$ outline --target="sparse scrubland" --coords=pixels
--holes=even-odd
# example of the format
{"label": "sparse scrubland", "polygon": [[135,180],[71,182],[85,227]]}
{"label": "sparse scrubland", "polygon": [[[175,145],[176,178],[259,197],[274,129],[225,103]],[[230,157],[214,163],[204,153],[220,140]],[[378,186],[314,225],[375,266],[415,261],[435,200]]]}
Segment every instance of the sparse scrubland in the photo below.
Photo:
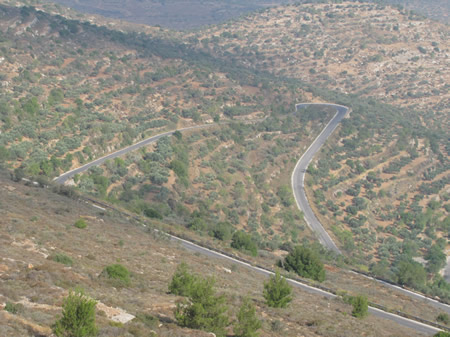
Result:
{"label": "sparse scrubland", "polygon": [[[0,263],[0,303],[6,304],[5,310],[0,310],[1,327],[0,332],[1,336],[21,336],[31,334],[49,335],[54,324],[62,315],[62,306],[70,291],[82,287],[85,295],[96,302],[96,325],[100,336],[122,335],[137,336],[148,336],[153,332],[159,336],[207,336],[206,332],[181,327],[177,322],[176,313],[177,303],[182,304],[189,291],[174,296],[176,287],[169,287],[180,263],[187,263],[187,273],[197,279],[215,278],[214,288],[215,296],[223,296],[230,324],[225,327],[228,334],[236,326],[241,306],[249,299],[256,310],[255,316],[262,322],[259,336],[317,336],[325,334],[329,336],[359,336],[365,332],[370,336],[416,336],[415,332],[386,321],[370,316],[363,320],[352,317],[352,306],[343,299],[330,300],[293,289],[291,302],[286,309],[274,309],[265,304],[263,293],[266,278],[243,267],[221,260],[207,258],[191,252],[155,232],[152,228],[160,228],[166,224],[158,221],[146,221],[147,227],[112,211],[101,211],[82,201],[52,192],[50,188],[33,187],[11,181],[3,171],[0,175],[1,188],[0,219],[2,253]],[[425,304],[413,303],[407,297],[379,288],[375,283],[356,277],[353,284],[361,284],[372,289],[374,297],[389,299],[396,295],[396,302],[412,308],[422,306],[422,310],[436,317],[439,313]],[[118,286],[105,275],[105,268],[122,265],[129,273],[129,283],[125,286]],[[328,267],[327,275],[331,279],[336,278],[348,283],[349,274],[338,275],[335,268]],[[81,216],[89,221],[89,226],[82,231],[72,225]],[[69,257],[73,263],[69,266],[52,258],[56,253]],[[277,257],[272,255],[266,261],[275,261]],[[261,264],[267,259],[260,259]]]}
{"label": "sparse scrubland", "polygon": [[[6,303],[0,314],[8,323],[0,335],[50,334],[68,291],[81,285],[85,294],[97,302],[98,335],[169,336],[203,336],[199,330],[215,331],[218,335],[243,334],[262,323],[260,336],[373,335],[414,336],[413,332],[370,316],[363,320],[352,317],[365,317],[367,300],[429,320],[449,324],[444,313],[346,270],[353,267],[449,301],[450,285],[438,274],[447,261],[449,222],[449,107],[449,28],[402,9],[376,4],[345,2],[336,4],[299,4],[268,9],[221,25],[186,33],[121,23],[117,25],[67,11],[71,16],[54,15],[29,7],[0,6],[0,167],[0,244],[3,249],[0,264],[0,303]],[[312,279],[341,294],[340,300],[327,300],[293,289],[292,302],[283,309],[273,309],[263,294],[265,278],[238,266],[197,256],[156,233],[153,227],[193,239],[290,275]],[[307,170],[307,195],[318,218],[345,254],[337,256],[320,247],[295,204],[289,178],[297,160],[334,114],[331,109],[318,106],[294,113],[295,102],[336,102],[352,109]],[[64,172],[150,136],[178,128],[209,123],[207,128],[180,132],[73,177],[65,187],[49,182]],[[87,195],[142,217],[148,227],[109,211],[102,211],[80,201],[77,195]],[[214,307],[198,295],[206,291],[222,305]],[[250,316],[251,326],[237,323]],[[209,318],[206,307],[218,314]],[[186,289],[177,287],[187,281]]]}

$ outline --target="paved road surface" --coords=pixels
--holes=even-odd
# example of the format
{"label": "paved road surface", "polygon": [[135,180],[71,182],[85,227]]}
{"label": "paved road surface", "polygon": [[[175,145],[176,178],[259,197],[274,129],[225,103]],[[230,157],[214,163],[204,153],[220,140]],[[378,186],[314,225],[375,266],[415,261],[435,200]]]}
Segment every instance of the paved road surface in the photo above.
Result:
{"label": "paved road surface", "polygon": [[336,109],[336,114],[317,137],[304,154],[300,158],[295,167],[291,177],[291,182],[294,195],[298,208],[304,213],[304,217],[308,225],[317,236],[321,244],[333,251],[341,255],[341,252],[329,235],[318,220],[309,204],[307,199],[304,187],[304,182],[306,171],[312,159],[348,112],[349,108],[340,105],[330,104],[314,104],[302,103],[296,105],[296,109],[297,113],[302,113],[301,110],[309,106],[315,105],[331,107]]}
{"label": "paved road surface", "polygon": [[[298,207],[304,213],[304,217],[310,228],[314,231],[322,245],[335,252],[341,255],[341,252],[319,221],[315,215],[309,203],[305,193],[304,182],[306,171],[312,159],[348,112],[349,108],[344,106],[325,103],[311,104],[313,103],[301,103],[296,105],[296,112],[301,114],[301,110],[311,105],[325,106],[336,109],[336,113],[334,116],[298,161],[291,177],[291,181],[295,199]],[[386,282],[370,277],[358,273],[358,274],[378,282],[389,288],[397,290],[415,299],[427,302],[439,309],[450,314],[450,306],[420,294]]]}
{"label": "paved road surface", "polygon": [[69,179],[75,175],[83,172],[94,166],[98,166],[104,163],[106,161],[118,157],[152,143],[165,136],[171,135],[175,132],[178,131],[182,132],[183,131],[205,128],[216,124],[204,124],[206,125],[201,125],[183,128],[162,133],[148,138],[144,140],[110,154],[104,156],[80,167],[64,173],[58,177],[53,180],[58,183],[63,184]]}
{"label": "paved road surface", "polygon": [[[325,105],[336,107],[337,113],[298,162],[292,176],[293,187],[294,191],[304,191],[303,187],[304,175],[306,169],[313,156],[320,148],[348,111],[346,107],[330,104]],[[100,158],[73,170],[67,172],[56,178],[55,182],[63,184],[74,175],[88,170],[90,167],[100,165],[106,161],[120,156],[156,141],[161,138],[172,134],[178,130],[173,130],[146,139],[140,142]],[[180,238],[170,235],[171,239],[180,242],[187,249],[214,258],[225,259],[244,266],[252,270],[267,276],[274,274],[268,271],[200,246]],[[376,316],[394,321],[402,325],[413,329],[427,335],[432,335],[439,331],[439,329],[389,313],[371,307],[368,311]],[[337,296],[318,288],[315,288],[297,281],[287,279],[294,286],[311,293],[332,298]],[[308,223],[311,227],[312,219],[315,219],[323,231],[319,235],[320,240],[332,249],[339,253],[339,250],[315,217],[311,209],[312,218],[308,216]],[[215,124],[208,124],[180,129],[177,131],[183,131],[208,127]],[[295,195],[298,205],[302,210],[301,205],[306,205],[310,208],[305,195],[304,198],[306,204],[298,204],[303,195]],[[299,109],[309,104],[300,104],[295,107]]]}
{"label": "paved road surface", "polygon": [[[178,242],[188,250],[207,256],[211,258],[216,258],[231,261],[258,273],[267,276],[273,275],[273,272],[251,265],[247,263],[208,249],[175,236],[169,235],[171,239]],[[387,312],[369,306],[369,312],[377,317],[393,321],[401,325],[415,330],[427,336],[432,336],[441,330],[434,327]],[[328,292],[291,279],[287,279],[290,284],[295,287],[313,294],[326,297],[331,299],[337,296]]]}

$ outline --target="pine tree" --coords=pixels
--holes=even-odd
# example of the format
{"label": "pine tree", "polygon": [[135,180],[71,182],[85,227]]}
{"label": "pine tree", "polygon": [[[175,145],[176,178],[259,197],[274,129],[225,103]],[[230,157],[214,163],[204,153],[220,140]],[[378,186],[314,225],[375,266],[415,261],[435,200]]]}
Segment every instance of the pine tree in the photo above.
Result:
{"label": "pine tree", "polygon": [[68,296],[64,299],[62,316],[53,326],[53,331],[57,336],[70,337],[85,337],[96,336],[98,331],[95,322],[95,313],[96,301],[93,300],[84,295],[84,293],[80,290],[74,291],[76,292],[70,291]]}
{"label": "pine tree", "polygon": [[197,278],[194,274],[191,274],[188,270],[187,264],[183,262],[177,268],[175,273],[172,278],[171,282],[169,285],[169,292],[176,295],[185,296],[189,296],[192,289],[192,287],[195,282]]}
{"label": "pine tree", "polygon": [[278,308],[283,308],[287,306],[291,302],[292,298],[291,294],[292,292],[292,288],[288,283],[285,278],[282,277],[278,271],[277,271],[275,275],[271,276],[269,280],[264,283],[264,288],[263,295],[266,300],[267,305],[271,307]]}
{"label": "pine tree", "polygon": [[179,303],[175,312],[175,316],[179,324],[186,327],[203,330],[215,333],[217,337],[225,336],[225,329],[228,324],[228,317],[226,313],[228,309],[225,303],[225,298],[222,296],[217,296],[213,288],[214,284],[214,279],[203,279],[197,278],[192,284],[188,296],[189,301],[180,304]]}
{"label": "pine tree", "polygon": [[368,301],[367,297],[360,295],[355,297],[354,297],[352,301],[353,308],[352,315],[355,317],[359,318],[363,318],[367,316],[368,314]]}
{"label": "pine tree", "polygon": [[234,327],[234,332],[237,337],[258,337],[259,333],[256,331],[261,328],[261,321],[257,318],[256,314],[256,310],[249,298],[245,298],[243,303],[240,308],[239,312],[237,316],[237,322]]}

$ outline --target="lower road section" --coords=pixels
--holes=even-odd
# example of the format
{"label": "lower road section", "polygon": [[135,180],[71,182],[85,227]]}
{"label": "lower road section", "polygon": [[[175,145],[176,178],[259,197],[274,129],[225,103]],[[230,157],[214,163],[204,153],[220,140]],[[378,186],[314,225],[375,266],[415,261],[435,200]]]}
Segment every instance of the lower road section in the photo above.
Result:
{"label": "lower road section", "polygon": [[[180,243],[186,249],[212,258],[216,258],[230,261],[263,275],[270,276],[274,274],[272,271],[259,267],[213,250],[201,246],[191,242],[172,235],[169,235],[171,239]],[[401,325],[415,330],[427,336],[431,336],[442,330],[435,327],[413,320],[387,312],[373,307],[369,307],[369,312],[375,316],[393,321]],[[302,290],[319,296],[323,296],[332,299],[337,297],[335,294],[292,279],[287,278],[288,282],[293,286]]]}

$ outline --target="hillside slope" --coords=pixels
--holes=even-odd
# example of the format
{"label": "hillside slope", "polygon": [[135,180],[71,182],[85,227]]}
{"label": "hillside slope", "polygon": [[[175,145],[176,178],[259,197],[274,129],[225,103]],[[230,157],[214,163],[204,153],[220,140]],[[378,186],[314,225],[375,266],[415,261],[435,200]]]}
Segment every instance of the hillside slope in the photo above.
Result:
{"label": "hillside slope", "polygon": [[[294,302],[285,310],[270,309],[264,303],[262,296],[263,277],[244,268],[194,254],[161,236],[155,235],[153,229],[130,221],[118,214],[100,210],[88,204],[53,193],[48,189],[25,186],[11,181],[1,172],[0,177],[1,187],[0,224],[2,252],[0,258],[0,305],[14,304],[18,311],[14,314],[0,310],[1,323],[0,332],[2,336],[21,336],[38,333],[45,336],[50,335],[50,329],[61,309],[62,299],[72,287],[83,287],[88,295],[102,303],[97,306],[97,319],[100,330],[98,336],[147,336],[154,331],[159,336],[207,336],[207,333],[181,328],[175,324],[173,310],[181,298],[167,293],[168,283],[178,263],[185,262],[196,272],[204,276],[213,276],[217,281],[218,292],[225,295],[232,317],[237,313],[237,309],[245,296],[249,296],[256,305],[258,316],[263,319],[262,336],[343,336],[362,336],[417,336],[415,332],[372,317],[362,320],[350,316],[351,307],[339,300],[332,301],[295,290]],[[120,262],[131,271],[131,284],[125,287],[117,287],[102,276],[101,272],[106,265]],[[87,229],[78,229],[72,224],[81,217],[87,221]],[[56,256],[66,256],[66,264],[55,262]]]}
{"label": "hillside slope", "polygon": [[[242,229],[249,233],[255,255],[290,250],[293,244],[308,244],[315,240],[293,202],[290,186],[290,175],[297,159],[335,112],[320,108],[294,113],[294,104],[303,101],[329,101],[347,105],[353,109],[319,159],[310,166],[307,179],[310,197],[325,226],[346,253],[346,257],[322,256],[339,264],[348,264],[446,299],[450,298],[448,285],[437,275],[444,262],[449,229],[448,186],[449,155],[446,80],[448,70],[433,61],[446,63],[446,27],[409,17],[395,9],[367,4],[344,3],[333,5],[302,5],[271,9],[229,24],[186,35],[148,28],[145,34],[133,32],[134,25],[123,31],[109,28],[45,13],[29,8],[0,7],[1,55],[2,69],[0,157],[18,181],[24,175],[36,177],[42,184],[65,171],[157,133],[185,126],[217,123],[214,127],[169,138],[77,176],[71,182],[79,191],[97,196],[151,218],[165,218],[178,231],[194,233],[217,245],[229,248],[233,232]],[[386,75],[380,87],[368,85],[378,74],[364,75],[369,63],[348,61],[355,84],[353,93],[345,95],[325,73],[328,62],[340,63],[328,57],[340,44],[333,40],[332,25],[337,25],[336,38],[360,47],[366,40],[370,48],[354,50],[358,58],[369,58],[378,46],[359,32],[350,43],[344,29],[361,27],[353,12],[368,19],[376,34],[384,26],[389,37],[397,30],[386,26],[397,19],[402,23],[401,40],[415,39],[413,32],[440,39],[434,53],[422,53],[415,43],[405,54],[424,55],[399,67],[396,76],[420,70],[410,65],[417,61],[425,65],[419,78],[406,79],[393,89],[397,94],[383,102],[382,92],[395,81]],[[437,91],[426,97],[435,110],[423,110],[403,94],[410,85],[436,85]],[[313,43],[305,53],[305,63],[294,64],[292,76],[283,68],[290,64],[290,55],[309,44],[313,36],[323,48],[316,51]],[[311,35],[300,35],[309,30],[302,23],[313,20]],[[349,19],[347,28],[337,24],[344,14]],[[404,278],[403,267],[413,270],[412,277]],[[365,94],[356,90],[365,85]],[[339,81],[347,76],[343,70]],[[432,78],[433,71],[442,73]],[[437,315],[427,312],[433,320]]]}

